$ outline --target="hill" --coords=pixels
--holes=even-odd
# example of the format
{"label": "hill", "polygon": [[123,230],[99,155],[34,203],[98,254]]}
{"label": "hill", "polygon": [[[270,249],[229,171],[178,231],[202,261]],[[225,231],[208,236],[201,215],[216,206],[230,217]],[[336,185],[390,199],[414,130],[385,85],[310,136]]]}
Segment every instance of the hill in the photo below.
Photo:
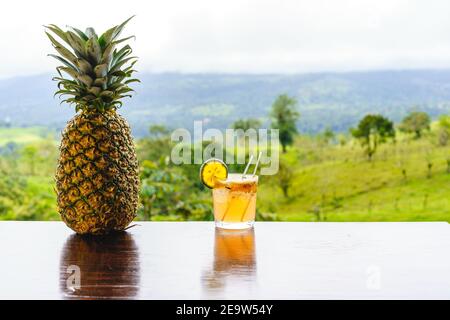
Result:
{"label": "hill", "polygon": [[[145,134],[150,123],[164,124],[173,128],[180,127],[191,128],[194,120],[204,120],[206,127],[224,128],[237,119],[245,117],[256,117],[266,121],[269,108],[277,95],[284,92],[297,97],[302,116],[297,125],[301,132],[317,133],[327,127],[331,127],[336,131],[345,131],[367,113],[381,113],[397,121],[413,108],[424,110],[434,117],[450,111],[450,70],[421,70],[419,71],[392,71],[282,75],[216,74],[188,74],[168,73],[156,74],[146,73],[139,75],[143,83],[136,86],[136,96],[126,103],[121,111],[129,120],[136,135],[141,137]],[[0,80],[0,122],[15,126],[42,126],[61,129],[74,112],[66,105],[60,106],[57,98],[52,98],[55,87],[50,74]]]}
{"label": "hill", "polygon": [[[284,197],[274,178],[262,177],[258,199],[260,212],[276,212],[281,219],[289,221],[444,221],[450,221],[450,147],[438,147],[434,142],[435,137],[431,134],[427,138],[416,140],[401,136],[396,143],[390,143],[382,146],[372,162],[367,161],[359,145],[351,140],[345,145],[326,145],[310,137],[304,137],[297,139],[295,148],[291,148],[285,158],[293,170],[293,180],[288,199]],[[265,180],[275,180],[273,184]]]}

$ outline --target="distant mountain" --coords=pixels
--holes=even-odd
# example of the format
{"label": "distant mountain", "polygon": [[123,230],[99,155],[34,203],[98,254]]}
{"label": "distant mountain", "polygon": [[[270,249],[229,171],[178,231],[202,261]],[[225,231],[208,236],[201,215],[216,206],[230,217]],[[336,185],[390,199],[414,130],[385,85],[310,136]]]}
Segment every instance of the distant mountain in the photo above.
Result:
{"label": "distant mountain", "polygon": [[[237,119],[251,117],[261,118],[267,124],[267,117],[271,104],[279,93],[287,93],[294,96],[298,99],[301,116],[298,126],[302,132],[317,132],[329,127],[341,132],[356,124],[361,117],[368,113],[381,113],[398,122],[409,110],[418,109],[428,112],[433,117],[450,112],[450,70],[422,70],[420,71],[393,71],[283,75],[212,74],[144,73],[139,75],[143,83],[134,87],[137,92],[134,98],[126,101],[120,112],[128,118],[136,135],[146,134],[149,125],[153,123],[164,124],[170,128],[182,127],[191,128],[194,120],[205,120],[205,127],[225,128]],[[59,106],[58,98],[52,98],[56,85],[51,79],[49,74],[0,80],[0,121],[6,121],[16,126],[44,125],[61,130],[74,111],[66,105]]]}

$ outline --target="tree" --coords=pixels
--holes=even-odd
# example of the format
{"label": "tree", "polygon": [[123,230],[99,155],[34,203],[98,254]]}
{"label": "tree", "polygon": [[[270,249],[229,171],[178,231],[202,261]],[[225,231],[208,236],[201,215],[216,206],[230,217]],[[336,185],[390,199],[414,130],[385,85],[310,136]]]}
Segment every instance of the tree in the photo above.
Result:
{"label": "tree", "polygon": [[164,137],[169,136],[170,132],[170,130],[163,125],[154,124],[156,125],[151,125],[149,128],[150,137],[156,139]]}
{"label": "tree", "polygon": [[415,139],[421,138],[423,130],[430,130],[430,126],[431,120],[428,114],[424,112],[411,112],[404,118],[399,126],[399,130],[406,133],[415,135]]}
{"label": "tree", "polygon": [[149,160],[144,160],[141,165],[141,182],[140,201],[142,205],[139,210],[140,217],[146,220],[151,220],[158,216],[163,216],[185,220],[191,219],[198,220],[206,220],[211,214],[211,208],[209,198],[201,197],[205,194],[197,194],[197,190],[193,186],[194,180],[189,179],[184,173],[181,167],[171,166],[161,159],[157,163]]}
{"label": "tree", "polygon": [[153,125],[149,127],[149,135],[143,138],[138,141],[138,146],[137,150],[139,159],[145,159],[153,161],[158,161],[162,158],[166,158],[170,156],[172,145],[170,137],[170,130],[162,125]]}
{"label": "tree", "polygon": [[281,161],[279,165],[279,170],[276,176],[278,184],[282,191],[285,198],[289,198],[289,190],[292,185],[292,184],[294,177],[294,173],[291,166],[286,163],[287,162]]}
{"label": "tree", "polygon": [[330,144],[329,143],[335,140],[335,134],[331,128],[329,127],[327,127],[323,132],[321,135],[322,138],[326,144]]}
{"label": "tree", "polygon": [[442,115],[439,119],[438,126],[439,124],[439,133],[438,131],[439,139],[439,145],[442,146],[446,146],[448,143],[450,139],[450,116]]}
{"label": "tree", "polygon": [[285,94],[281,94],[283,95],[278,96],[274,103],[273,102],[272,109],[270,115],[272,121],[271,125],[273,129],[279,129],[279,138],[282,148],[284,154],[288,145],[292,145],[294,136],[297,132],[296,122],[300,116],[296,109],[297,102],[296,99]]}
{"label": "tree", "polygon": [[241,129],[244,131],[248,130],[249,129],[253,129],[258,130],[261,126],[261,121],[257,119],[251,118],[247,118],[249,119],[241,119],[234,122],[230,127],[236,130]]}
{"label": "tree", "polygon": [[362,146],[365,147],[365,152],[368,157],[368,160],[371,161],[373,156],[377,150],[378,146],[383,143],[389,138],[395,138],[395,131],[393,122],[386,118],[380,115],[366,115],[359,123],[357,128],[355,130],[354,128],[350,129],[351,134],[357,139],[360,140]]}
{"label": "tree", "polygon": [[[250,139],[258,139],[259,135],[258,129],[261,127],[261,121],[257,119],[251,118],[246,119],[241,119],[234,122],[230,127],[235,130],[239,143],[244,146],[245,150],[249,150],[251,145]],[[250,131],[254,131],[255,135]]]}

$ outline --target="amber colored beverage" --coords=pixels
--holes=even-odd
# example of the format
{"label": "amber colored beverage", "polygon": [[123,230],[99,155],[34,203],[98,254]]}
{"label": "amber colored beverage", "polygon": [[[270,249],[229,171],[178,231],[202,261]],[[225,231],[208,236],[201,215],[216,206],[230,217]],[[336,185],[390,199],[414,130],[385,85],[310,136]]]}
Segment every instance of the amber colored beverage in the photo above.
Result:
{"label": "amber colored beverage", "polygon": [[216,228],[215,233],[214,258],[212,270],[206,270],[202,275],[202,282],[203,288],[210,292],[215,294],[220,293],[227,287],[227,282],[236,280],[240,282],[240,286],[245,287],[245,283],[251,286],[254,281],[257,267],[256,262],[255,228],[237,230],[233,230],[220,228]]}
{"label": "amber colored beverage", "polygon": [[250,175],[244,176],[241,174],[229,174],[227,180],[223,181],[217,181],[213,189],[213,196],[214,214],[216,226],[220,228],[231,229],[243,229],[252,227],[255,221],[256,203],[258,177]]}
{"label": "amber colored beverage", "polygon": [[255,268],[256,261],[255,254],[255,249],[254,228],[247,230],[232,230],[216,229],[215,238],[215,244],[214,259],[215,271],[233,271],[231,269],[238,267],[245,267],[250,270]]}

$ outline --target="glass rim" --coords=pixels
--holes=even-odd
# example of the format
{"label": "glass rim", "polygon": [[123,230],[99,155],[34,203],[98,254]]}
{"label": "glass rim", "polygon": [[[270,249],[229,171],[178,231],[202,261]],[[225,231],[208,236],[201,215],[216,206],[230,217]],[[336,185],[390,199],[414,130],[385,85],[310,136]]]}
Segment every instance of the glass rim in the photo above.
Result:
{"label": "glass rim", "polygon": [[239,173],[229,173],[226,179],[222,180],[219,180],[223,183],[249,183],[258,182],[259,178],[259,176],[255,174],[256,175],[251,174],[247,174],[244,176],[243,174]]}

